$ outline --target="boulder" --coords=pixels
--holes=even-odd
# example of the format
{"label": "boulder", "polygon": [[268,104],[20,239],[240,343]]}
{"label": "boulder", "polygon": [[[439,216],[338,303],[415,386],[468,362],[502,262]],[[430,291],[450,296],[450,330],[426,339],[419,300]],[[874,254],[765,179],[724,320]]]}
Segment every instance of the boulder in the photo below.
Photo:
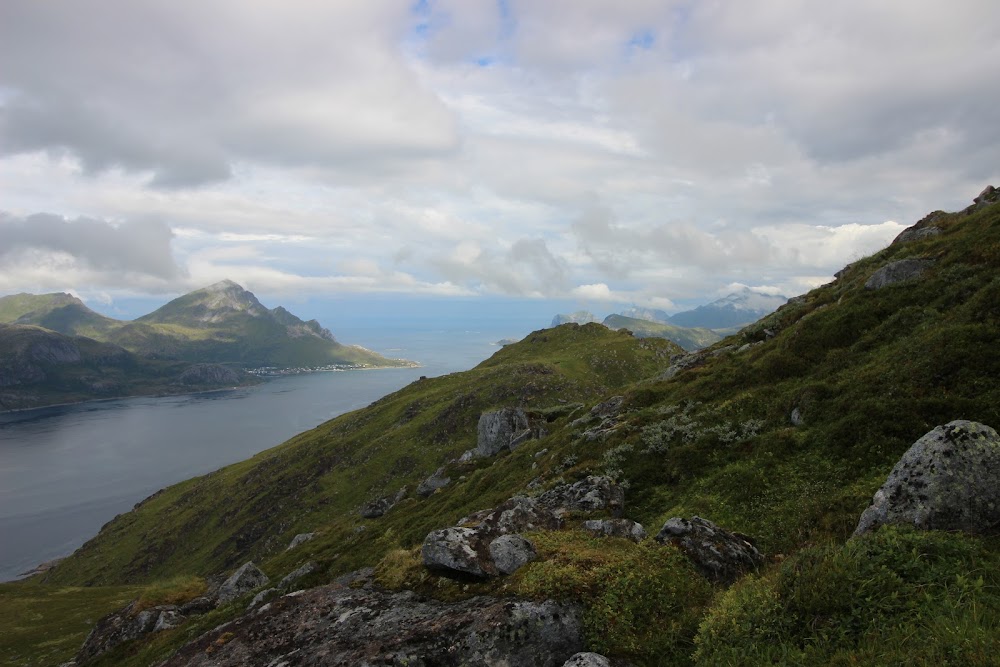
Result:
{"label": "boulder", "polygon": [[1000,437],[993,428],[976,422],[957,420],[933,429],[915,442],[892,469],[886,481],[875,494],[871,504],[862,515],[854,535],[861,535],[889,523],[910,525],[925,530],[960,530],[972,533],[992,532],[1000,528]]}
{"label": "boulder", "polygon": [[307,533],[297,534],[291,541],[286,549],[286,550],[290,550],[314,538],[317,533],[311,532]]}
{"label": "boulder", "polygon": [[517,496],[504,502],[483,517],[477,529],[481,533],[492,537],[529,531],[540,530],[556,530],[562,527],[563,523],[560,517],[538,500],[522,496]]}
{"label": "boulder", "polygon": [[590,414],[594,416],[604,418],[616,416],[620,411],[624,402],[624,396],[615,396],[605,401],[598,404],[591,409]]}
{"label": "boulder", "polygon": [[125,607],[100,619],[88,635],[82,647],[74,659],[76,663],[82,664],[112,649],[125,642],[133,640],[150,633],[175,627],[185,620],[174,605],[165,605],[139,611],[136,600]]}
{"label": "boulder", "polygon": [[993,185],[988,185],[973,201],[976,206],[979,207],[985,206],[1000,201],[1000,190],[997,190]]}
{"label": "boulder", "polygon": [[789,418],[792,425],[798,427],[804,425],[804,420],[803,416],[802,411],[799,407],[795,407],[792,411]]}
{"label": "boulder", "polygon": [[582,525],[583,529],[595,536],[602,537],[616,537],[628,539],[638,543],[644,539],[647,535],[643,526],[636,522],[622,518],[617,519],[593,520],[584,521]]}
{"label": "boulder", "polygon": [[608,658],[600,654],[591,652],[581,652],[572,656],[564,663],[562,667],[611,667],[611,663]]}
{"label": "boulder", "polygon": [[253,609],[261,605],[268,600],[276,596],[279,592],[277,588],[267,588],[262,590],[255,595],[249,604],[247,608],[248,611]]}
{"label": "boulder", "polygon": [[512,451],[519,445],[531,437],[531,430],[528,418],[523,409],[512,407],[505,407],[496,411],[483,413],[480,417],[477,429],[477,446],[473,451],[473,458],[483,458],[493,456],[506,449]]}
{"label": "boulder", "polygon": [[279,589],[284,590],[288,590],[295,581],[315,571],[318,567],[316,563],[312,561],[309,561],[291,572],[281,579],[277,587]]}
{"label": "boulder", "polygon": [[658,543],[675,545],[689,558],[703,575],[715,582],[729,584],[747,572],[754,570],[763,563],[763,556],[747,536],[726,531],[708,520],[696,516],[691,519],[675,518],[668,519],[655,538]]}
{"label": "boulder", "polygon": [[454,603],[419,597],[411,592],[389,592],[377,588],[361,589],[331,585],[311,589],[298,595],[276,598],[269,606],[210,631],[175,652],[162,667],[270,667],[320,664],[332,667],[383,664],[439,665],[557,667],[584,648],[581,610],[576,606],[554,602],[476,597]]}
{"label": "boulder", "polygon": [[213,599],[203,596],[192,599],[180,606],[179,611],[183,616],[190,616],[203,614],[214,609],[216,605]]}
{"label": "boulder", "polygon": [[416,494],[421,497],[428,497],[436,491],[447,486],[451,481],[450,477],[444,476],[445,468],[441,467],[430,476],[421,482],[416,489]]}
{"label": "boulder", "polygon": [[902,232],[892,241],[891,245],[899,244],[919,240],[936,236],[942,232],[941,228],[933,225],[928,227],[916,228],[912,227],[907,229]]}
{"label": "boulder", "polygon": [[933,260],[921,259],[905,259],[889,263],[875,271],[866,282],[864,288],[871,290],[879,289],[889,286],[916,279],[933,264]]}
{"label": "boulder", "polygon": [[537,558],[537,552],[531,542],[519,535],[508,534],[498,537],[489,543],[489,553],[493,564],[498,574],[503,575],[511,574],[524,565]]}
{"label": "boulder", "polygon": [[426,536],[421,549],[422,562],[428,569],[452,576],[467,576],[485,579],[496,572],[488,552],[488,544],[476,528],[451,527],[432,531]]}
{"label": "boulder", "polygon": [[539,504],[550,509],[559,516],[570,512],[591,512],[605,509],[615,517],[621,517],[624,501],[624,491],[608,476],[589,476],[573,484],[560,485],[542,494],[538,499]]}
{"label": "boulder", "polygon": [[216,596],[219,604],[235,599],[269,583],[269,578],[255,566],[252,561],[248,561],[233,573],[221,586]]}

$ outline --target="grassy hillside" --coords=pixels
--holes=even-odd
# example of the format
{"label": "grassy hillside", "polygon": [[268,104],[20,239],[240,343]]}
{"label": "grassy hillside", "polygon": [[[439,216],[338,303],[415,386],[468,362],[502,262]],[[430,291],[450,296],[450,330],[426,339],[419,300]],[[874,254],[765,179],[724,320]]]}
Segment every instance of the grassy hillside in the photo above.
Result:
{"label": "grassy hillside", "polygon": [[720,340],[724,337],[709,329],[699,328],[688,328],[675,325],[612,314],[603,321],[604,325],[614,330],[627,329],[639,338],[654,337],[664,338],[677,344],[686,350],[691,351],[706,347]]}
{"label": "grassy hillside", "polygon": [[107,340],[111,332],[120,327],[123,323],[99,314],[88,308],[81,300],[67,293],[57,293],[37,295],[23,293],[15,295],[0,297],[0,323],[10,324],[14,323],[39,326],[68,336],[84,336],[100,340]]}
{"label": "grassy hillside", "polygon": [[[312,559],[322,566],[304,582],[315,586],[361,565],[377,565],[381,583],[447,599],[485,592],[571,599],[582,603],[589,648],[641,665],[840,664],[990,665],[1000,646],[1000,538],[889,528],[849,541],[858,518],[901,454],[932,427],[961,417],[1000,428],[1000,205],[936,218],[941,234],[894,245],[851,265],[833,282],[795,300],[765,319],[704,351],[685,371],[664,373],[676,348],[662,339],[640,339],[596,325],[569,325],[541,331],[501,350],[474,370],[419,382],[234,466],[169,488],[119,518],[34,587],[145,584],[181,575],[207,576],[254,558],[273,579]],[[415,550],[428,531],[519,493],[532,493],[594,473],[609,474],[626,487],[626,514],[655,532],[668,517],[699,515],[752,537],[769,558],[763,569],[728,588],[707,583],[671,548],[586,537],[571,520],[568,530],[531,535],[542,557],[506,579],[471,586],[424,572]],[[448,463],[474,444],[479,413],[505,405],[523,405],[548,433],[494,459]],[[147,645],[122,650],[99,664],[154,664],[187,638],[242,611],[235,607]],[[923,276],[874,290],[864,285],[879,268],[904,257],[934,260]],[[617,393],[626,396],[619,422],[599,438],[584,433],[595,424],[577,421],[592,405]],[[406,485],[408,497],[378,519],[362,519],[357,508]],[[453,483],[425,498],[413,495],[415,484],[442,465]],[[293,534],[310,531],[318,537],[292,551],[283,550]]]}

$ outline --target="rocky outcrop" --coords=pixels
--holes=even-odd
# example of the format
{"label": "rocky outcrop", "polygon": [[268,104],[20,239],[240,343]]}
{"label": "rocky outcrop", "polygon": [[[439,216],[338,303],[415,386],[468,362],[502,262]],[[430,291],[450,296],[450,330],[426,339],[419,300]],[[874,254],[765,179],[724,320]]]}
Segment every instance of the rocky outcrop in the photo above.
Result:
{"label": "rocky outcrop", "polygon": [[974,200],[974,204],[965,211],[972,213],[981,208],[991,205],[1000,201],[1000,190],[989,184]]}
{"label": "rocky outcrop", "polygon": [[483,578],[508,575],[534,558],[534,546],[526,538],[509,539],[524,531],[559,529],[563,523],[554,513],[531,498],[514,497],[492,510],[477,513],[461,520],[457,526],[432,531],[426,536],[421,551],[422,561],[427,568],[449,576]]}
{"label": "rocky outcrop", "polygon": [[255,566],[252,561],[248,561],[231,575],[220,587],[216,596],[218,603],[222,604],[246,594],[269,583],[269,578]]}
{"label": "rocky outcrop", "polygon": [[416,490],[416,494],[421,497],[428,497],[436,491],[447,486],[451,482],[451,478],[445,475],[445,467],[441,467],[431,475],[420,483]]}
{"label": "rocky outcrop", "polygon": [[874,290],[916,279],[933,264],[933,260],[919,259],[905,259],[889,263],[874,272],[865,284],[865,289]]}
{"label": "rocky outcrop", "polygon": [[994,429],[976,422],[957,420],[935,428],[916,441],[893,468],[884,484],[875,494],[871,504],[862,515],[854,534],[861,535],[886,524],[907,524],[920,529],[959,530],[974,533],[996,532],[1000,527],[1000,437]]}
{"label": "rocky outcrop", "polygon": [[582,652],[574,655],[564,663],[562,667],[612,667],[608,658],[600,654],[591,652]]}
{"label": "rocky outcrop", "polygon": [[583,522],[582,526],[584,530],[598,537],[617,537],[631,540],[638,543],[647,537],[646,531],[642,525],[628,519],[620,518],[618,519],[588,520]]}
{"label": "rocky outcrop", "polygon": [[100,619],[88,635],[83,645],[75,658],[75,663],[82,664],[112,649],[125,642],[133,640],[150,633],[176,627],[183,619],[176,606],[166,605],[139,610],[137,601]]}
{"label": "rocky outcrop", "polygon": [[178,377],[178,383],[190,385],[224,385],[229,386],[238,384],[243,380],[238,372],[219,364],[202,363],[193,365],[181,373]]}
{"label": "rocky outcrop", "polygon": [[763,563],[763,556],[757,549],[750,538],[739,533],[731,533],[704,519],[696,516],[691,519],[673,518],[668,520],[655,538],[658,543],[675,545],[687,555],[702,574],[713,581],[729,585],[744,574],[757,568]]}
{"label": "rocky outcrop", "polygon": [[624,503],[624,491],[608,476],[589,476],[584,479],[572,484],[560,485],[544,493],[537,499],[539,504],[551,510],[558,515],[564,515],[573,512],[607,511],[615,517],[621,517]]}
{"label": "rocky outcrop", "polygon": [[477,429],[477,446],[467,454],[466,458],[484,458],[494,456],[504,450],[512,451],[525,442],[535,436],[533,432],[527,415],[523,409],[516,407],[505,407],[499,410],[481,414]]}
{"label": "rocky outcrop", "polygon": [[307,533],[297,534],[290,542],[286,550],[290,550],[297,547],[306,542],[314,538],[317,533],[311,532]]}
{"label": "rocky outcrop", "polygon": [[331,667],[366,665],[402,665],[558,667],[583,648],[581,612],[574,606],[548,601],[541,602],[477,597],[452,604],[419,597],[411,592],[392,593],[376,589],[323,586],[295,595],[278,598],[257,611],[213,630],[178,650],[162,667],[293,667],[322,664]]}

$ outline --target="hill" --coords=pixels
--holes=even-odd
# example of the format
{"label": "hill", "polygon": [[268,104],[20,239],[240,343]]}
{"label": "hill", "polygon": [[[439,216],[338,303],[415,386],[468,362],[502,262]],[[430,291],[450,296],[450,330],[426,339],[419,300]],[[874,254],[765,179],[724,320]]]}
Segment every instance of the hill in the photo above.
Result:
{"label": "hill", "polygon": [[705,305],[699,306],[691,310],[677,313],[669,317],[666,322],[679,326],[693,328],[726,329],[742,326],[756,321],[774,311],[787,301],[786,297],[758,292],[749,288],[745,288]]}
{"label": "hill", "polygon": [[31,295],[22,294],[0,298],[0,323],[34,324],[68,335],[81,335],[114,344],[146,358],[201,363],[229,363],[249,367],[307,368],[328,366],[365,367],[409,366],[412,362],[387,358],[359,346],[340,344],[330,332],[315,321],[303,321],[282,307],[269,310],[251,293],[232,281],[227,280],[177,298],[151,313],[130,322],[116,320],[99,315],[68,294]]}
{"label": "hill", "polygon": [[[443,649],[446,665],[496,649],[491,628],[527,643],[540,626],[554,637],[580,637],[551,655],[538,651],[514,664],[559,664],[581,647],[636,665],[994,664],[1000,644],[1000,540],[991,524],[964,530],[893,524],[854,537],[860,517],[905,451],[934,428],[961,419],[1000,426],[1000,205],[994,192],[963,212],[932,214],[887,248],[844,269],[833,282],[797,298],[755,324],[703,350],[679,357],[673,344],[592,325],[568,325],[536,332],[467,372],[418,382],[246,461],[166,489],[106,525],[98,536],[46,574],[24,584],[0,586],[0,619],[12,619],[5,640],[21,656],[39,655],[64,637],[84,638],[77,625],[53,636],[51,619],[42,634],[12,620],[45,616],[47,600],[104,613],[127,590],[142,590],[137,609],[190,601],[174,627],[122,644],[88,665],[153,665],[180,650],[168,665],[301,664],[320,655],[332,665],[347,643],[396,665]],[[248,612],[257,582],[206,612],[198,599],[249,558],[273,581],[290,577]],[[382,650],[373,633],[386,623],[401,644]],[[962,441],[964,450],[1000,445],[983,432]],[[986,466],[958,471],[962,487],[976,475],[997,473]],[[707,520],[717,527],[708,537],[684,539]],[[473,560],[466,571],[446,570],[446,558]],[[661,533],[642,541],[630,519]],[[498,450],[481,451],[500,432],[508,433]],[[504,608],[529,619],[520,625],[504,616]],[[447,538],[469,548],[447,553]],[[699,560],[696,546],[706,541],[712,548]],[[518,530],[493,538],[508,523]],[[366,565],[375,570],[340,578]],[[916,497],[923,508],[939,500]]]}
{"label": "hill", "polygon": [[0,324],[0,411],[31,408],[54,404],[124,396],[183,393],[229,387],[254,381],[246,374],[216,365],[158,362],[141,358],[115,345],[98,342],[82,336],[66,336],[37,326]]}
{"label": "hill", "polygon": [[640,338],[653,337],[664,338],[677,344],[687,351],[691,351],[703,348],[721,340],[723,336],[709,329],[697,328],[690,328],[659,322],[629,317],[622,315],[612,314],[605,318],[603,324],[612,330],[627,329]]}
{"label": "hill", "polygon": [[584,310],[580,310],[572,313],[555,315],[552,320],[550,326],[555,327],[560,325],[569,323],[584,324],[598,322],[598,318],[592,313]]}

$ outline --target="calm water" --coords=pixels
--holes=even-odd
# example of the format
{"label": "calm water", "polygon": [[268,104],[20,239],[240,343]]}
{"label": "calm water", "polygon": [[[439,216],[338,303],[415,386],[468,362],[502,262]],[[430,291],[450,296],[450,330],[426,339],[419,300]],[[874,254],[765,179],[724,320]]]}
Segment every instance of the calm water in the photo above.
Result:
{"label": "calm water", "polygon": [[366,336],[351,336],[383,354],[420,361],[423,368],[311,374],[276,378],[256,387],[176,397],[122,399],[0,415],[0,581],[8,580],[46,560],[66,555],[95,534],[103,524],[160,488],[246,458],[347,411],[358,409],[424,375],[433,376],[470,368],[497,350],[491,343],[510,332],[446,331],[430,329],[401,336],[373,331]]}

